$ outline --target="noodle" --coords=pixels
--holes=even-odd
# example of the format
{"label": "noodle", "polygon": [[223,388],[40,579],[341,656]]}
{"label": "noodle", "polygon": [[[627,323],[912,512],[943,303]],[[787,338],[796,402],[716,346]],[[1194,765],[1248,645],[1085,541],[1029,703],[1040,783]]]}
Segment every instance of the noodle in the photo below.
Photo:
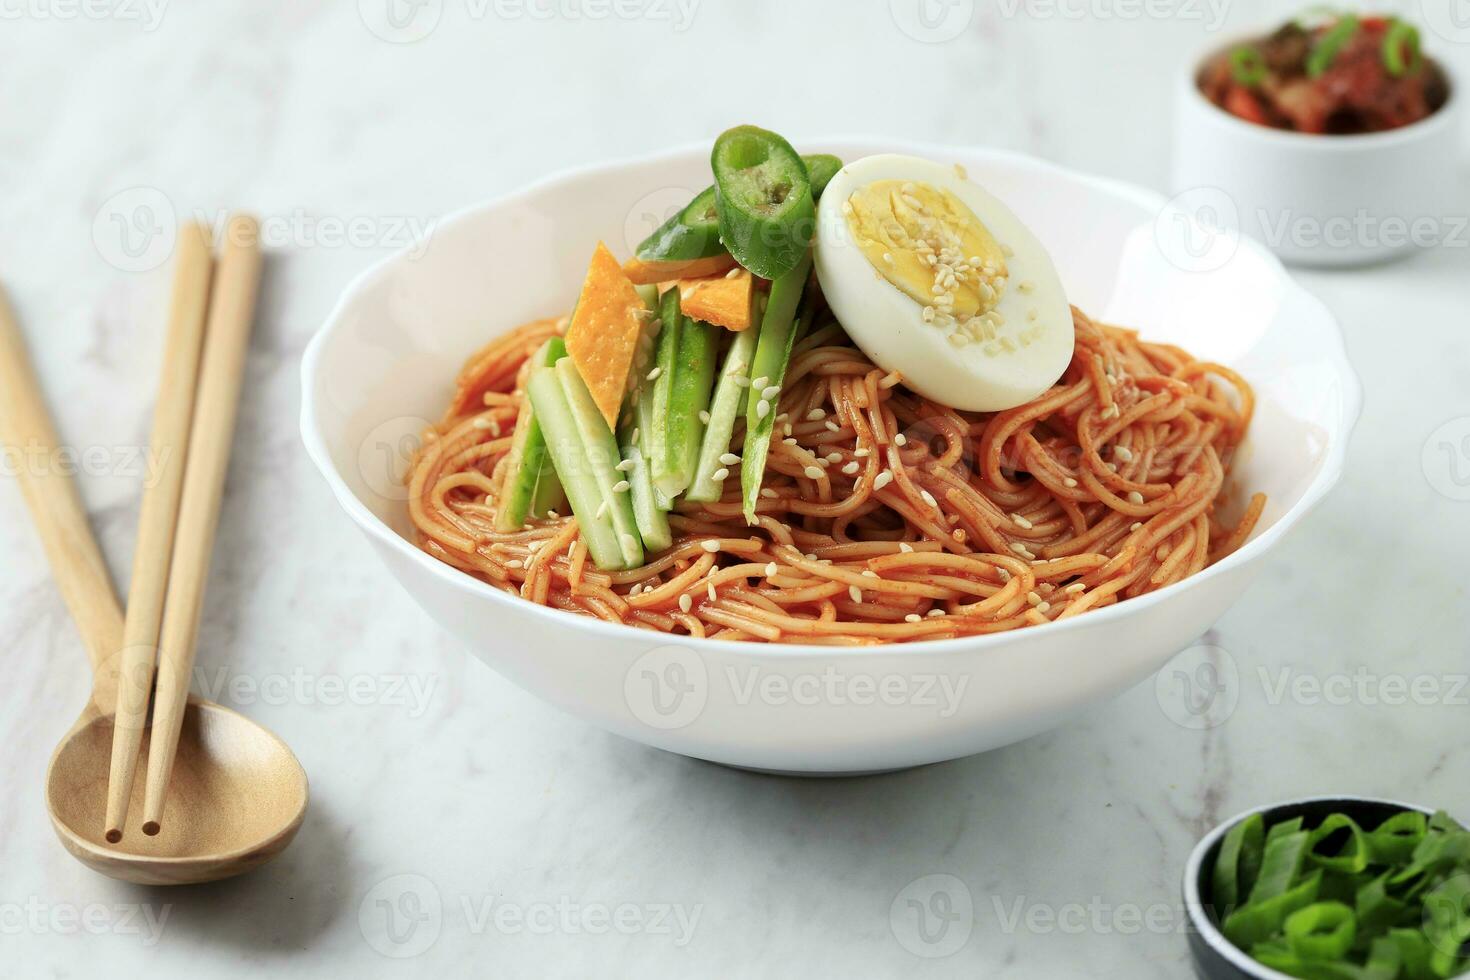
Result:
{"label": "noodle", "polygon": [[[529,357],[546,338],[565,329],[565,320],[539,320],[498,339],[469,359],[446,417],[428,432],[409,477],[409,510],[422,548],[440,560],[530,601],[650,630],[727,639],[860,645],[986,634],[1067,618],[1177,583],[1242,546],[1262,514],[1264,495],[1253,495],[1240,522],[1224,527],[1217,516],[1233,456],[1249,426],[1254,404],[1251,388],[1236,372],[1167,345],[1142,342],[1134,331],[1095,323],[1074,309],[1076,347],[1071,366],[1054,388],[1026,405],[995,414],[961,412],[921,398],[867,359],[834,324],[816,330],[797,345],[781,399],[755,526],[746,526],[733,477],[724,500],[707,505],[680,501],[670,516],[674,544],[637,569],[607,572],[591,567],[573,516],[553,514],[508,534],[494,530],[496,499],[524,393]],[[743,431],[737,428],[731,451],[739,454]]]}

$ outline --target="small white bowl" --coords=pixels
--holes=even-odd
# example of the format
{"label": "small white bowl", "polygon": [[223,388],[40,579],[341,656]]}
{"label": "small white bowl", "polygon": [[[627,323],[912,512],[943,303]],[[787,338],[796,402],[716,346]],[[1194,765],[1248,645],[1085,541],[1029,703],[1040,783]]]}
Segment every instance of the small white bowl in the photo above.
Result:
{"label": "small white bowl", "polygon": [[1174,145],[1171,188],[1204,223],[1233,228],[1262,242],[1288,262],[1322,267],[1366,265],[1434,245],[1463,232],[1464,202],[1456,208],[1455,185],[1459,146],[1461,96],[1456,77],[1441,61],[1451,91],[1447,103],[1426,119],[1399,129],[1364,135],[1312,135],[1286,131],[1243,121],[1212,103],[1199,88],[1198,74],[1209,57],[1267,33],[1263,31],[1228,44],[1215,44],[1202,56],[1190,60],[1176,81]]}
{"label": "small white bowl", "polygon": [[[403,253],[373,267],[351,284],[304,356],[302,426],[306,447],[342,505],[402,584],[437,622],[508,679],[597,726],[673,752],[750,768],[811,773],[858,772],[913,766],[988,750],[1040,732],[1141,681],[1201,634],[1243,593],[1269,553],[1338,480],[1362,396],[1334,318],[1259,247],[1243,241],[1208,272],[1189,271],[1170,258],[1160,196],[1009,153],[864,141],[803,141],[804,151],[829,151],[849,160],[879,152],[904,152],[960,164],[1013,208],[1051,249],[1072,301],[1108,322],[1125,323],[1241,370],[1257,389],[1260,407],[1251,439],[1237,460],[1233,483],[1271,495],[1260,528],[1241,550],[1181,584],[1064,622],[998,635],[856,650],[701,640],[658,635],[521,601],[432,558],[413,544],[401,483],[396,483],[419,431],[442,412],[463,359],[496,334],[532,318],[564,312],[575,296],[591,247],[600,237],[622,254],[708,181],[708,144],[556,176],[511,196],[461,212],[440,225],[424,254]],[[426,630],[426,650],[441,641]]]}

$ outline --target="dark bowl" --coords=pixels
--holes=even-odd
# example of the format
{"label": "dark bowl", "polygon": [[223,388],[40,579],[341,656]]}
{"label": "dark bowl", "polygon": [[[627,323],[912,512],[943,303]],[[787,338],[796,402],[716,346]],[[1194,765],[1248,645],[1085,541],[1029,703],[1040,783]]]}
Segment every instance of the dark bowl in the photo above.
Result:
{"label": "dark bowl", "polygon": [[1188,938],[1195,974],[1202,980],[1293,980],[1288,975],[1262,965],[1229,941],[1220,930],[1213,908],[1204,901],[1216,856],[1223,837],[1231,827],[1255,813],[1261,813],[1267,825],[1300,816],[1311,826],[1334,812],[1343,812],[1362,825],[1373,826],[1396,813],[1412,809],[1430,816],[1435,811],[1409,803],[1357,797],[1316,797],[1267,805],[1242,812],[1217,826],[1200,841],[1190,854],[1184,874],[1183,895],[1189,921]]}

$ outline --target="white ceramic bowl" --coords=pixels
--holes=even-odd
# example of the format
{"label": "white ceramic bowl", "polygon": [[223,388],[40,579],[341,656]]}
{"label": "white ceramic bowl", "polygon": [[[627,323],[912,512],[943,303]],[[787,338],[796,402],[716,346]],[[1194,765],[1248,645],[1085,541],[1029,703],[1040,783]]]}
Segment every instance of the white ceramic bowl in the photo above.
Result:
{"label": "white ceramic bowl", "polygon": [[1237,464],[1236,482],[1271,496],[1254,538],[1235,554],[1182,584],[1065,622],[1006,634],[852,651],[663,637],[523,602],[431,558],[411,543],[402,487],[396,481],[419,430],[442,412],[463,359],[497,333],[534,317],[563,312],[574,298],[592,244],[601,237],[622,254],[709,180],[707,144],[553,177],[509,197],[464,211],[441,223],[424,255],[397,255],[367,271],[351,285],[304,356],[303,434],[309,452],[340,502],[398,579],[433,618],[503,675],[538,696],[608,730],[674,752],[744,767],[807,773],[861,772],[911,766],[985,751],[1042,731],[1144,679],[1208,628],[1245,590],[1266,556],[1339,479],[1361,392],[1333,317],[1256,245],[1240,241],[1228,259],[1206,273],[1185,271],[1172,257],[1159,196],[1008,153],[893,143],[823,141],[800,144],[853,159],[876,152],[902,152],[957,162],[1011,205],[1050,248],[1073,302],[1099,316],[1237,367],[1254,383],[1261,401],[1253,435]]}
{"label": "white ceramic bowl", "polygon": [[1368,264],[1437,244],[1463,233],[1463,204],[1455,199],[1462,97],[1455,77],[1441,60],[1450,84],[1450,100],[1429,118],[1402,128],[1375,134],[1326,136],[1294,133],[1246,122],[1218,108],[1201,93],[1196,79],[1207,58],[1270,32],[1267,28],[1227,44],[1216,43],[1205,53],[1189,62],[1176,80],[1172,189],[1203,222],[1242,232],[1268,245],[1286,261],[1311,266],[1352,266]]}

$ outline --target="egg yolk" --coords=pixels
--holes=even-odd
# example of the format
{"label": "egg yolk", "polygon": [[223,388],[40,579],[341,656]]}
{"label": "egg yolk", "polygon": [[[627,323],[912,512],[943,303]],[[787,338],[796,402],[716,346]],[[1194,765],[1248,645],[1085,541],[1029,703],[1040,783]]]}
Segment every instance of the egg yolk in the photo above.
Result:
{"label": "egg yolk", "polygon": [[1006,287],[1007,268],[1003,249],[976,215],[953,194],[923,182],[880,180],[861,187],[844,203],[843,211],[860,250],[884,279],[923,306],[926,322],[962,323],[993,311]]}

